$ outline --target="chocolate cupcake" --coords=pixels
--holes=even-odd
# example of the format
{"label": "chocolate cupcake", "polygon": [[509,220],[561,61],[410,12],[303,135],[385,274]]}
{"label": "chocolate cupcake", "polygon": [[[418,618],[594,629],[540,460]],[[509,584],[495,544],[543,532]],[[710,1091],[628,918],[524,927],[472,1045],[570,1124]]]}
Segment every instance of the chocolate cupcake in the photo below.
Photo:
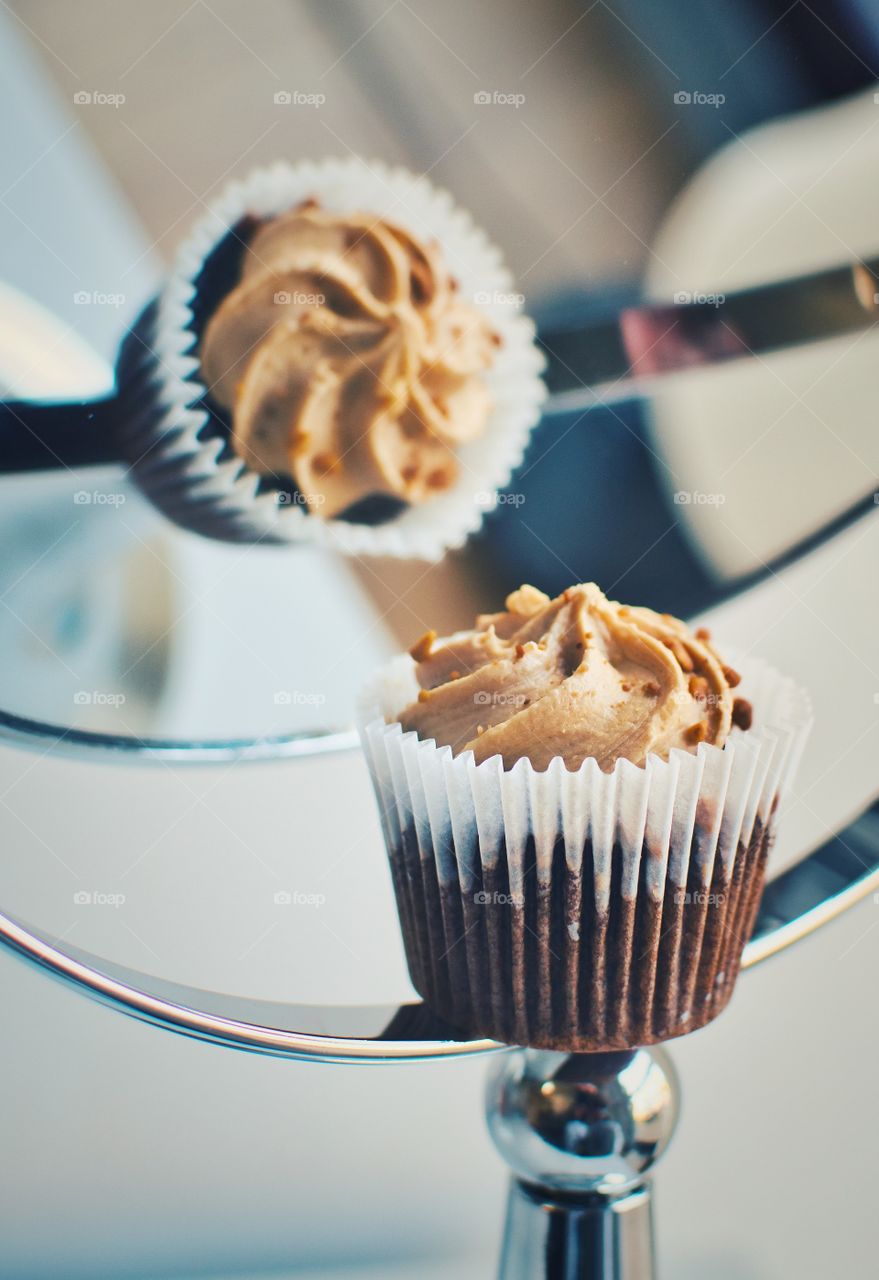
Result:
{"label": "chocolate cupcake", "polygon": [[383,497],[406,505],[427,502],[453,486],[461,471],[456,449],[484,433],[493,404],[485,378],[503,341],[482,312],[463,299],[436,242],[422,241],[391,222],[363,212],[331,213],[311,200],[287,213],[263,220],[247,239],[237,282],[210,317],[200,344],[201,371],[210,397],[229,416],[233,449],[258,474],[292,479],[296,493],[317,518],[354,518],[366,502]]}
{"label": "chocolate cupcake", "polygon": [[694,633],[676,618],[609,602],[594,584],[573,587],[555,600],[525,586],[508,598],[506,613],[478,618],[475,629],[439,642],[431,633],[383,672],[363,702],[361,731],[382,816],[409,968],[415,988],[439,1015],[466,1034],[572,1052],[626,1049],[669,1039],[706,1025],[729,1002],[758,906],[780,795],[789,783],[811,719],[808,698],[796,685],[758,662],[740,663],[740,673],[722,659],[704,629]]}
{"label": "chocolate cupcake", "polygon": [[523,313],[498,252],[462,211],[423,177],[354,159],[272,166],[230,186],[185,240],[160,300],[150,344],[168,377],[165,432],[149,461],[163,468],[173,459],[188,499],[213,505],[233,528],[236,513],[261,527],[268,542],[311,542],[348,553],[436,558],[474,532],[522,456],[545,394],[533,324]]}

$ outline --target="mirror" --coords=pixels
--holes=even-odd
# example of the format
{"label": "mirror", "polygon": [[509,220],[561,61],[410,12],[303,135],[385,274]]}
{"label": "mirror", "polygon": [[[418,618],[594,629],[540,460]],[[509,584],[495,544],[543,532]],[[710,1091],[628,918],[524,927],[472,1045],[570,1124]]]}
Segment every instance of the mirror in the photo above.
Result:
{"label": "mirror", "polygon": [[[873,422],[876,331],[672,376],[652,391],[581,413],[549,414],[535,432],[528,456],[475,539],[441,565],[340,561],[309,550],[242,549],[198,540],[160,521],[117,472],[35,475],[0,479],[0,710],[66,728],[179,742],[260,739],[349,725],[357,690],[376,664],[428,628],[450,631],[527,579],[551,592],[592,577],[618,597],[691,614],[735,590],[871,499],[879,466],[879,440]],[[602,9],[573,13],[558,47],[544,40],[543,19],[506,33],[498,56],[514,93],[474,88],[470,72],[450,55],[438,80],[406,15],[388,14],[387,32],[427,78],[401,77],[392,131],[408,162],[449,186],[505,251],[525,309],[536,317],[551,362],[572,361],[596,320],[647,299],[723,298],[735,290],[852,261],[876,251],[871,210],[879,193],[873,91],[865,64],[835,47],[832,87],[824,64],[788,61],[783,42],[807,44],[807,17],[792,12],[737,61],[708,21],[700,32],[698,65],[674,22],[660,27],[638,4],[623,24]],[[116,252],[126,292],[85,292],[87,299],[119,298],[113,306],[80,306],[80,292],[45,270],[46,252],[24,237],[33,252],[9,259],[6,272],[46,307],[5,286],[0,293],[0,378],[10,394],[61,397],[104,390],[118,339],[161,277],[142,268],[145,250]],[[198,210],[168,181],[152,204],[148,152],[129,136],[112,160],[160,253],[169,253]],[[355,67],[364,84],[380,84],[377,42],[367,39],[333,71],[334,98],[296,117],[303,145],[326,152],[328,132],[358,117]],[[221,179],[206,155],[166,133],[150,141],[146,116],[137,128],[171,168],[211,191]],[[242,169],[276,156],[271,130],[289,103],[268,101],[253,108],[253,130],[268,130]],[[131,109],[82,114],[93,144],[107,151],[133,114]],[[47,223],[39,238],[75,266],[80,284],[98,275],[83,230],[76,234],[83,262]],[[51,202],[31,198],[41,171],[18,186],[9,242]],[[430,103],[442,103],[462,136],[441,135]],[[614,86],[638,82],[643,90],[617,111]],[[446,44],[456,49],[467,23],[450,13]],[[787,70],[781,78],[757,73],[767,59]],[[533,177],[524,190],[514,177],[520,162]],[[67,144],[51,161],[66,164]]]}

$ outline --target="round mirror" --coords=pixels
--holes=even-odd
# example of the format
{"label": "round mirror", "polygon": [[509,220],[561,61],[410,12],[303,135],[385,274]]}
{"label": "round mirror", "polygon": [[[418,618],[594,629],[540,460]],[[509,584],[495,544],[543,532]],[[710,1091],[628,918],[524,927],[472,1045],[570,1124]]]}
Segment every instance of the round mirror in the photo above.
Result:
{"label": "round mirror", "polygon": [[[25,719],[69,731],[180,743],[255,742],[342,730],[350,725],[356,691],[368,672],[393,648],[391,638],[353,570],[337,558],[313,550],[230,546],[182,533],[155,515],[119,469],[102,469],[7,476],[0,480],[0,519],[4,552],[0,567],[0,710],[10,720]],[[43,398],[97,395],[110,386],[111,373],[74,332],[12,288],[0,288],[0,381],[6,396]],[[48,346],[54,351],[51,364],[40,358]]]}

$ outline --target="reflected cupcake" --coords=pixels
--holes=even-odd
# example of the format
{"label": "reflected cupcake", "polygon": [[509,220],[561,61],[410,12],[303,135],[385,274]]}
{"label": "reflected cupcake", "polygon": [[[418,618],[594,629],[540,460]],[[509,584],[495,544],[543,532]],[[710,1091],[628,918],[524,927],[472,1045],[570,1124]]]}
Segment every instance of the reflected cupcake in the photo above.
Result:
{"label": "reflected cupcake", "polygon": [[780,796],[788,785],[809,723],[808,699],[796,686],[755,661],[741,664],[741,674],[724,660],[705,630],[693,631],[674,617],[610,602],[594,584],[582,584],[553,600],[527,586],[509,596],[506,612],[480,617],[473,630],[441,641],[430,634],[382,673],[363,705],[362,734],[383,819],[409,968],[415,987],[436,1012],[467,1034],[569,1051],[626,1049],[671,1038],[705,1025],[727,1005],[757,910]]}
{"label": "reflected cupcake", "polygon": [[185,515],[185,498],[215,507],[233,533],[237,510],[250,530],[261,525],[268,542],[311,542],[348,553],[436,558],[474,533],[521,459],[546,394],[540,376],[544,361],[499,253],[464,211],[422,177],[353,159],[275,166],[232,184],[184,243],[158,308],[153,348],[169,378],[165,431],[149,462],[160,469],[173,459],[182,481],[174,518]]}
{"label": "reflected cupcake", "polygon": [[460,471],[456,448],[484,433],[493,402],[484,377],[502,341],[483,313],[462,299],[437,243],[419,240],[393,223],[366,213],[337,214],[323,210],[312,200],[292,211],[263,221],[250,236],[242,256],[239,281],[212,314],[199,347],[202,376],[212,400],[231,416],[233,448],[259,474],[291,478],[310,511],[326,519],[348,512],[366,500],[383,496],[409,504],[425,502],[451,487]]}

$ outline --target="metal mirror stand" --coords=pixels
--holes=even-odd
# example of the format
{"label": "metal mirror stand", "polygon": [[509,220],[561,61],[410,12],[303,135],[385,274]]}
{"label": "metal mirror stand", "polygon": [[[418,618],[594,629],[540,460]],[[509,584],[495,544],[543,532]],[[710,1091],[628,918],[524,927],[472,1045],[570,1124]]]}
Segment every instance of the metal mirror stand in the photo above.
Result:
{"label": "metal mirror stand", "polygon": [[[507,1051],[495,1042],[461,1040],[422,1005],[351,1009],[275,1004],[195,990],[125,969],[71,948],[63,950],[33,928],[0,914],[0,941],[8,950],[84,994],[126,1014],[168,1030],[230,1048],[289,1058],[334,1063],[384,1064],[499,1053],[487,1086],[487,1121],[493,1140],[512,1171],[500,1280],[652,1280],[656,1276],[649,1174],[672,1138],[679,1106],[678,1085],[668,1054],[663,1048],[605,1055],[572,1055],[520,1048]],[[879,887],[879,801],[845,829],[766,887],[753,937],[745,949],[742,967],[749,968],[816,930]],[[213,748],[206,746],[185,753],[191,759],[213,758]],[[162,755],[163,748],[152,746],[144,754]]]}
{"label": "metal mirror stand", "polygon": [[500,1273],[503,1280],[534,1280],[538,1277],[652,1280],[655,1275],[651,1199],[648,1172],[667,1147],[676,1123],[680,1096],[676,1076],[668,1054],[662,1048],[625,1053],[577,1055],[519,1049],[505,1056],[490,1074],[487,1095],[487,1123],[496,1146],[513,1171]]}

